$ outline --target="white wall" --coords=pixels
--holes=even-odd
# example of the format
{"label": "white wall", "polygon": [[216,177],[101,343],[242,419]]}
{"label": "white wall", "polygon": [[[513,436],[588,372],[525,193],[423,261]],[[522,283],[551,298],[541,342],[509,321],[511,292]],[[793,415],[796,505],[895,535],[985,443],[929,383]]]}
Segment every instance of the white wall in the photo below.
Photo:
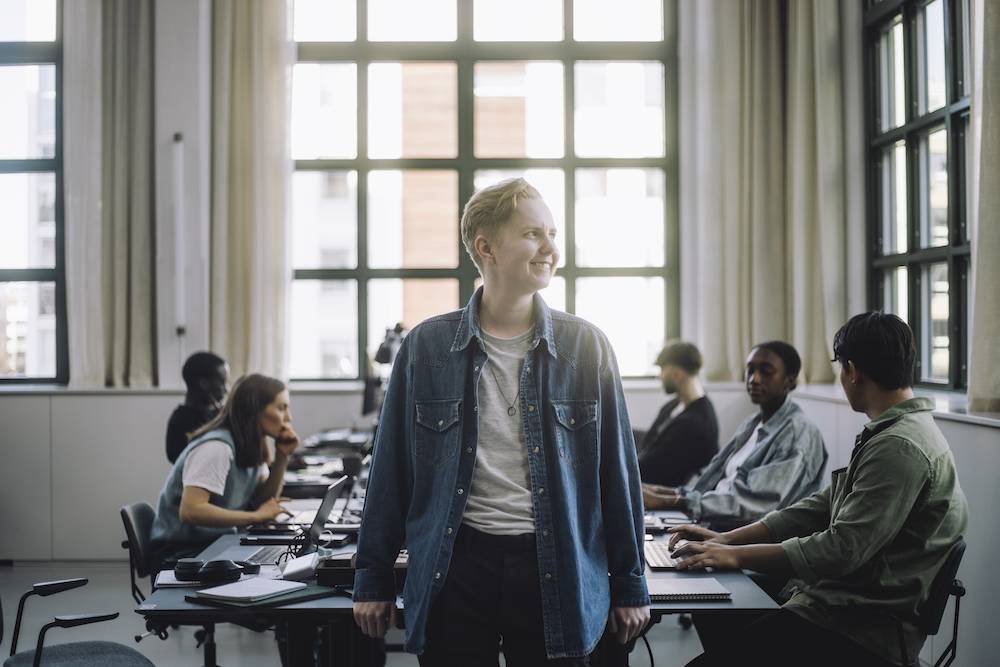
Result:
{"label": "white wall", "polygon": [[[164,431],[168,415],[183,396],[176,391],[79,391],[19,388],[0,393],[0,508],[0,560],[62,560],[121,559],[123,532],[118,514],[119,506],[141,500],[153,504],[169,469],[164,454]],[[1000,532],[991,509],[1000,505],[1000,422],[970,423],[960,416],[940,415],[937,421],[954,450],[961,483],[969,500],[971,516],[967,539],[969,546],[960,574],[968,589],[962,616],[960,650],[956,665],[968,667],[992,664],[1000,649],[1000,639],[992,628],[992,601],[1000,598],[1000,585],[993,566],[1000,557]],[[866,419],[852,411],[836,390],[804,387],[793,396],[824,433],[833,468],[847,465],[855,436]],[[361,405],[359,387],[353,386],[340,390],[303,388],[292,391],[293,416],[300,434],[306,435],[324,427],[349,424]],[[753,409],[740,384],[711,384],[707,387],[719,417],[722,440],[728,439],[738,422]],[[625,395],[634,427],[646,428],[665,399],[655,381],[627,383]],[[923,658],[941,651],[951,630],[943,627],[941,637],[927,644]]]}

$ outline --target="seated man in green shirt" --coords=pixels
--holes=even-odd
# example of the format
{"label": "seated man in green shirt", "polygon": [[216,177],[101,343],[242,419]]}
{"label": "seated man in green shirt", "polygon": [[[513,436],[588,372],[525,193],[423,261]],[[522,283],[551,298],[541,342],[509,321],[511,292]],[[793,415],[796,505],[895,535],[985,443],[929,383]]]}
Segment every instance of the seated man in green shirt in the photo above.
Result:
{"label": "seated man in green shirt", "polygon": [[[926,638],[916,627],[915,616],[948,552],[966,530],[968,507],[956,475],[953,456],[932,415],[933,401],[912,396],[915,350],[909,327],[895,315],[872,312],[855,316],[834,335],[834,357],[841,364],[840,380],[852,408],[871,419],[856,439],[849,466],[833,472],[831,484],[823,490],[746,527],[720,534],[697,526],[677,527],[673,542],[682,537],[695,540],[675,552],[684,559],[681,569],[748,569],[795,578],[795,592],[782,608],[736,630],[722,646],[706,646],[706,652],[688,666],[743,664],[880,666],[906,664],[916,658]],[[900,639],[891,616],[902,620],[905,655],[900,654]]]}

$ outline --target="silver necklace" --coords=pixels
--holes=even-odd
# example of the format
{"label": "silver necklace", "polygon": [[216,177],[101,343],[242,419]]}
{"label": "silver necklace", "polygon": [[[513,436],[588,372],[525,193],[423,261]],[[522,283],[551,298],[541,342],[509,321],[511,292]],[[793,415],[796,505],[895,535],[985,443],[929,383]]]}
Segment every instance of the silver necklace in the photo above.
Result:
{"label": "silver necklace", "polygon": [[513,400],[508,402],[508,401],[499,381],[491,364],[489,364],[489,369],[493,377],[497,387],[500,392],[504,402],[508,403],[507,414],[512,417],[516,415],[516,410],[515,406],[519,397],[520,390],[520,386],[518,383],[518,391]]}

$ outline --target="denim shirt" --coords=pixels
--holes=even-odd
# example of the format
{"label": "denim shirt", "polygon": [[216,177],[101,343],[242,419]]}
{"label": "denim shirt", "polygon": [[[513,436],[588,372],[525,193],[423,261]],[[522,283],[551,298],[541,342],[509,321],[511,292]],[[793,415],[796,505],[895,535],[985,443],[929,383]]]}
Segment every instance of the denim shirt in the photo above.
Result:
{"label": "denim shirt", "polygon": [[[519,406],[524,428],[535,524],[546,652],[550,659],[588,655],[601,637],[611,607],[649,605],[643,561],[643,510],[636,454],[615,357],[605,336],[594,326],[575,316],[549,309],[538,295],[534,296],[535,332],[521,372]],[[444,584],[473,475],[478,439],[478,382],[486,360],[479,324],[480,288],[463,310],[432,318],[415,327],[404,340],[392,370],[381,413],[357,551],[354,601],[394,601],[393,562],[404,543],[410,555],[404,594],[406,621],[406,651],[422,653],[431,602]]]}
{"label": "denim shirt", "polygon": [[711,461],[686,495],[689,513],[696,519],[707,521],[720,528],[728,528],[745,525],[761,518],[772,510],[784,508],[819,490],[825,482],[824,473],[828,457],[821,432],[790,397],[760,429],[757,449],[739,466],[731,491],[716,491],[716,487],[725,474],[726,465],[731,457],[744,446],[760,423],[760,412],[745,419],[729,442]]}

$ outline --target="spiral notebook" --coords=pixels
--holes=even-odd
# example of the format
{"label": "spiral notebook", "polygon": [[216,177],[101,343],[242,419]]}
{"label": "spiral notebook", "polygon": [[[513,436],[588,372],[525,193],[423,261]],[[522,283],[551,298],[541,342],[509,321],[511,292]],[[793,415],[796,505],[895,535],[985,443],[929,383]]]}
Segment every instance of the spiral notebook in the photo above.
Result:
{"label": "spiral notebook", "polygon": [[672,577],[663,579],[655,578],[648,578],[647,583],[650,597],[653,602],[703,601],[727,601],[731,599],[731,592],[714,578],[706,577]]}

